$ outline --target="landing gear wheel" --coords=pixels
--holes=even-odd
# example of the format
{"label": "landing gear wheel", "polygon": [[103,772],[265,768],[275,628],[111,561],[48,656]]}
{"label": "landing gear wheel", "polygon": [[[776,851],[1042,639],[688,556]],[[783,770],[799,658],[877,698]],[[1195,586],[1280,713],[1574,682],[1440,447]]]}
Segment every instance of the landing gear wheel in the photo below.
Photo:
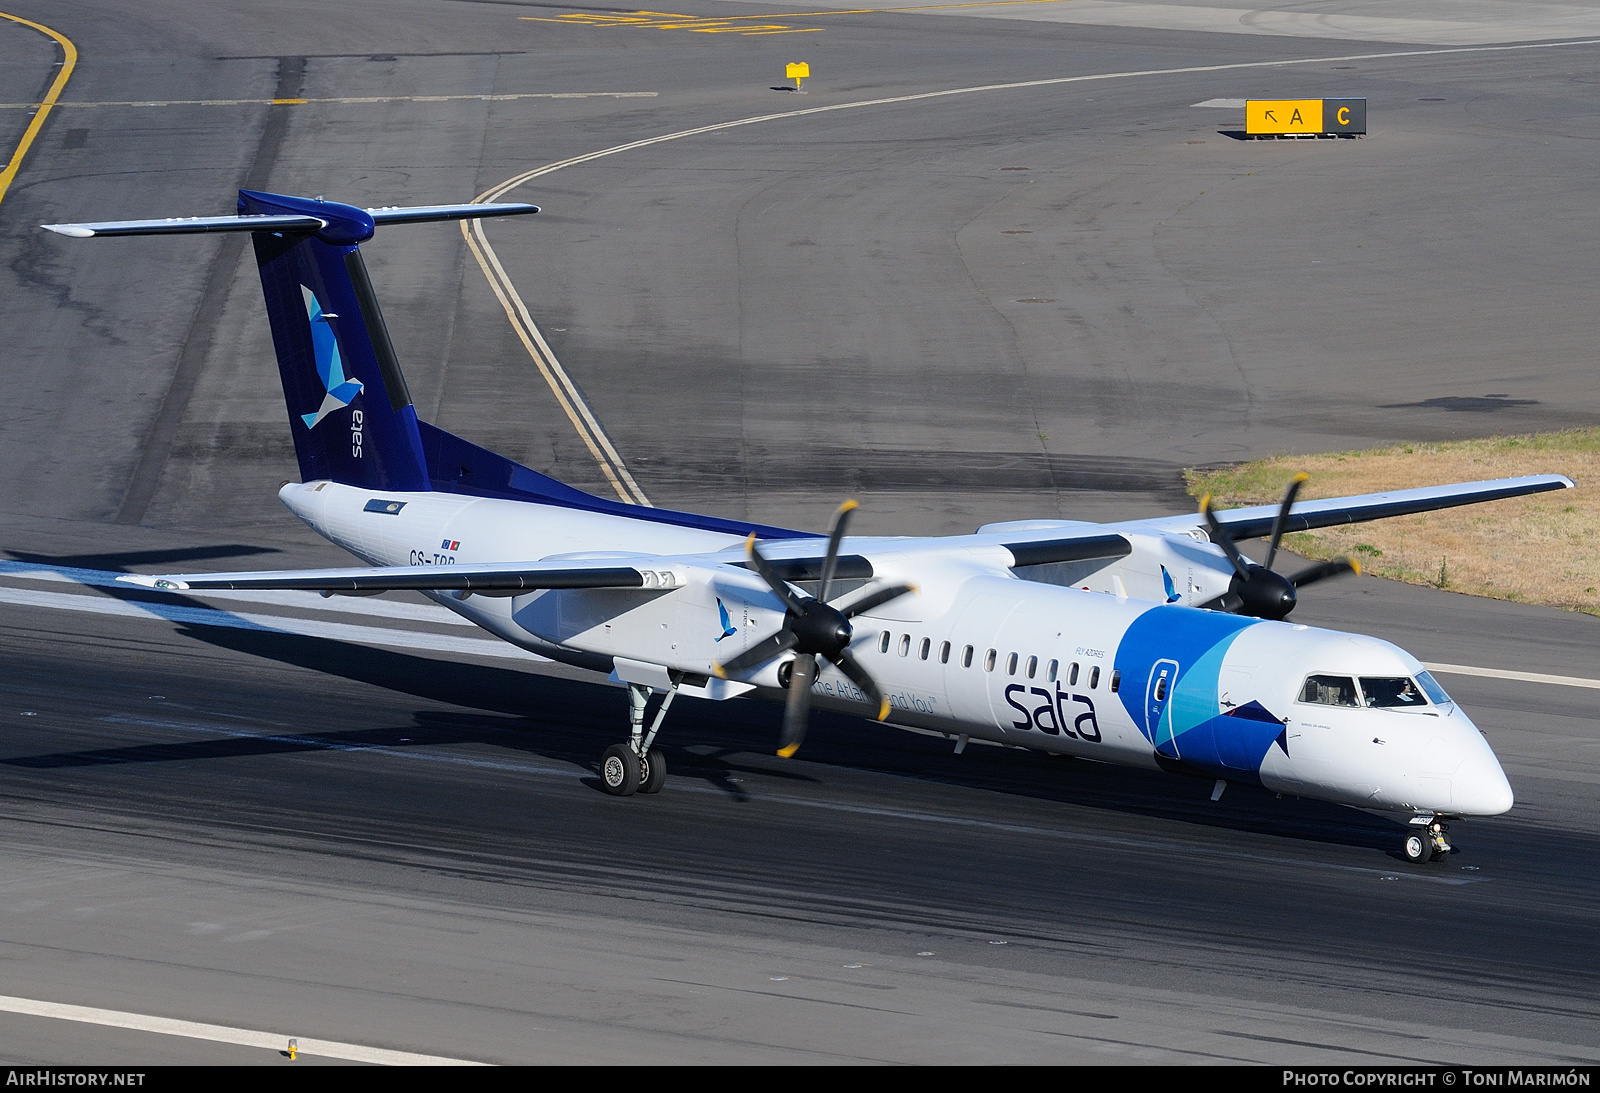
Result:
{"label": "landing gear wheel", "polygon": [[644,794],[658,793],[664,785],[667,769],[663,753],[660,748],[650,748],[641,761],[641,775],[638,792]]}
{"label": "landing gear wheel", "polygon": [[1407,834],[1402,845],[1402,853],[1407,861],[1414,864],[1422,863],[1428,859],[1432,850],[1429,837],[1423,832],[1415,831]]}
{"label": "landing gear wheel", "polygon": [[601,775],[603,786],[608,793],[618,796],[626,796],[634,794],[640,786],[642,772],[640,759],[628,744],[615,744],[603,753],[601,764]]}

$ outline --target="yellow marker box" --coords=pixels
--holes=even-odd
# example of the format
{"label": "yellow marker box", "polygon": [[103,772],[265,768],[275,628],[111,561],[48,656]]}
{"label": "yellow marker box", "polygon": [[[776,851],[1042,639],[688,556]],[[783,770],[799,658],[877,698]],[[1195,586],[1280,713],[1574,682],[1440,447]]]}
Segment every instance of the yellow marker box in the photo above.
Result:
{"label": "yellow marker box", "polygon": [[1248,100],[1246,106],[1246,135],[1322,134],[1323,104],[1321,99],[1309,100]]}
{"label": "yellow marker box", "polygon": [[1246,136],[1285,136],[1364,135],[1366,131],[1366,99],[1341,98],[1337,99],[1265,100],[1246,100]]}

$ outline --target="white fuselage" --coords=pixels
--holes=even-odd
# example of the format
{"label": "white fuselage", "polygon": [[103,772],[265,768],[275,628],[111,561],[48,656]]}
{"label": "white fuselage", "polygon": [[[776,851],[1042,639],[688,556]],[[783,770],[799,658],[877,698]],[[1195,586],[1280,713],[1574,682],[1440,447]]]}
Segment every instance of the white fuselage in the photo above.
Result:
{"label": "white fuselage", "polygon": [[[855,618],[851,651],[890,699],[890,722],[1090,759],[1257,782],[1272,790],[1370,808],[1448,815],[1495,815],[1511,807],[1512,792],[1487,741],[1454,702],[1430,700],[1405,709],[1304,702],[1307,677],[1415,679],[1424,668],[1404,650],[1372,638],[1229,615],[1163,602],[1162,567],[1177,576],[1182,600],[1196,603],[1227,588],[1226,565],[1212,548],[1178,534],[1136,537],[1134,555],[1110,565],[1019,579],[1007,554],[982,536],[935,539],[849,539],[845,551],[869,558],[876,578],[913,583],[919,590]],[[757,575],[739,567],[744,555],[736,535],[549,505],[439,493],[383,493],[322,482],[285,485],[279,497],[314,530],[375,566],[439,565],[610,557],[648,571],[645,589],[540,591],[507,596],[426,594],[507,641],[541,654],[647,685],[674,673],[691,693],[719,699],[754,690],[779,696],[778,660],[724,684],[711,670],[781,627],[785,609]],[[826,663],[813,691],[818,703],[871,715],[860,691]],[[718,607],[727,611],[733,633],[725,633]]]}

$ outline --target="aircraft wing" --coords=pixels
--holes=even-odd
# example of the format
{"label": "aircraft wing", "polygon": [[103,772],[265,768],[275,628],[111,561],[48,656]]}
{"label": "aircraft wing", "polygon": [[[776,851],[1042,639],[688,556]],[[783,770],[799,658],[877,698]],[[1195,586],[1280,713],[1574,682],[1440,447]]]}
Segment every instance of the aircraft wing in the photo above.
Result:
{"label": "aircraft wing", "polygon": [[165,591],[260,589],[320,591],[326,593],[374,593],[393,590],[455,591],[492,595],[511,595],[531,590],[564,589],[671,587],[672,574],[668,572],[664,581],[660,571],[619,564],[614,559],[585,562],[576,560],[548,563],[506,563],[433,566],[360,567],[322,569],[167,575],[124,575],[118,581]]}
{"label": "aircraft wing", "polygon": [[[1299,502],[1295,503],[1286,522],[1285,531],[1296,532],[1426,512],[1576,487],[1572,480],[1563,475],[1534,475]],[[1215,512],[1220,523],[1238,540],[1269,535],[1279,506],[1264,505]],[[1130,531],[1182,532],[1206,525],[1199,515],[1184,515],[1108,525]]]}

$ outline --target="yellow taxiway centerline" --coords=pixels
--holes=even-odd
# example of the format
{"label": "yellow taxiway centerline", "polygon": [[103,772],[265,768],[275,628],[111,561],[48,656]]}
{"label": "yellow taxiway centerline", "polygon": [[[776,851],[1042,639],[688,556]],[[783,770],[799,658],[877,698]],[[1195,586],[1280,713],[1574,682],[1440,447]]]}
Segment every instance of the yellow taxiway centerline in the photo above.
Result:
{"label": "yellow taxiway centerline", "polygon": [[49,27],[12,14],[0,12],[0,18],[24,25],[52,38],[61,46],[64,54],[61,68],[42,102],[37,104],[37,111],[6,167],[0,173],[0,202],[3,200],[27,153],[67,83],[77,63],[77,50],[73,43],[59,32]]}

